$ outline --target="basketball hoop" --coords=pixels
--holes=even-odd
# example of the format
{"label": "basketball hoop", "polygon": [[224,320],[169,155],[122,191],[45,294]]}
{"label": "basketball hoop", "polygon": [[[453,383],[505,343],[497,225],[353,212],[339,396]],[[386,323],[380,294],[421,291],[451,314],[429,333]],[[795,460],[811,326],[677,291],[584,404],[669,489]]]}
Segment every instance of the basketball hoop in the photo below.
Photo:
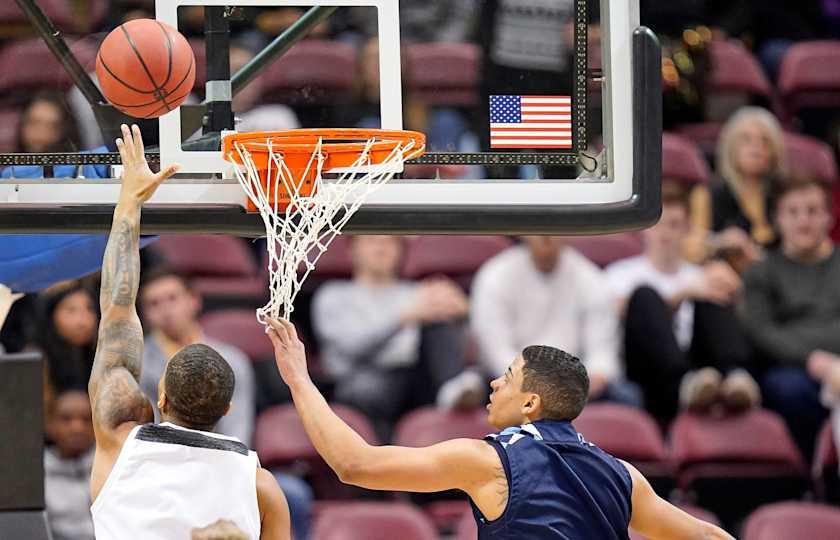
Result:
{"label": "basketball hoop", "polygon": [[265,225],[269,258],[270,299],[267,305],[257,310],[257,319],[265,325],[266,317],[287,319],[291,315],[295,296],[322,254],[370,194],[401,171],[405,161],[421,156],[425,150],[425,136],[419,132],[375,129],[299,129],[269,132],[250,132],[229,134],[223,138],[222,151],[225,159],[236,164],[235,173],[248,198],[248,211],[260,213]]}

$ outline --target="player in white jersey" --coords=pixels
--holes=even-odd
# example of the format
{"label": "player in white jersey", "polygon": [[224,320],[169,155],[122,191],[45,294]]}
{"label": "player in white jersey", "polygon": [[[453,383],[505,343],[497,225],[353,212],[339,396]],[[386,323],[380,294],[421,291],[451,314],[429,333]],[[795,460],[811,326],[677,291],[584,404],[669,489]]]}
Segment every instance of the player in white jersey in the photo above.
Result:
{"label": "player in white jersey", "polygon": [[232,522],[251,539],[285,540],[291,538],[288,505],[273,475],[260,467],[256,455],[237,439],[212,433],[212,429],[229,408],[235,382],[231,368],[217,352],[204,345],[191,345],[178,352],[169,362],[160,383],[159,404],[163,423],[154,425],[151,405],[138,386],[143,354],[143,334],[135,306],[139,282],[139,237],[141,206],[165,179],[176,173],[175,166],[153,175],[147,164],[139,129],[122,125],[123,139],[116,140],[124,168],[121,189],[103,262],[99,340],[89,386],[96,441],[96,449],[91,479],[92,512],[97,540],[142,539],[146,540],[187,539],[194,528],[204,527],[221,519]]}

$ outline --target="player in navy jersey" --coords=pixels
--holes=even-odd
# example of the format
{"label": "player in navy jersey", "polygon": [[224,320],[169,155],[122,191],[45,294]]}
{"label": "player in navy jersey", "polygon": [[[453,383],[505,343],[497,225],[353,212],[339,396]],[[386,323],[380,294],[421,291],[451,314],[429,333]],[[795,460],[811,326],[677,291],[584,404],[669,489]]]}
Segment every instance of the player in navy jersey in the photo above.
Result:
{"label": "player in navy jersey", "polygon": [[571,424],[585,406],[589,383],[585,369],[577,358],[550,346],[529,346],[514,360],[504,375],[492,381],[488,422],[501,431],[482,440],[456,439],[424,448],[369,445],[334,413],[308,376],[304,346],[298,338],[294,326],[285,321],[270,321],[269,337],[274,346],[279,371],[292,392],[295,405],[313,445],[343,482],[370,489],[418,492],[433,492],[458,489],[469,494],[481,539],[504,539],[627,540],[629,527],[651,539],[733,539],[723,530],[693,517],[658,497],[647,481],[634,467],[613,457],[583,439]]}

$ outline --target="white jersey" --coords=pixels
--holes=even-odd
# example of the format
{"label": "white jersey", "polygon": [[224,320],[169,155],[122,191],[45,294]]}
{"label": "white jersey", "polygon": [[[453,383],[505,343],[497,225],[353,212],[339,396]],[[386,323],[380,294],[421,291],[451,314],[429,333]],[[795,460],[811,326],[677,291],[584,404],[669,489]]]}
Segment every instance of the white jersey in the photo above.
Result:
{"label": "white jersey", "polygon": [[128,436],[112,470],[91,508],[97,540],[122,540],[134,538],[149,540],[187,540],[193,528],[206,526],[220,519],[231,520],[253,540],[260,537],[260,517],[256,491],[256,476],[259,463],[255,453],[237,439],[212,433],[188,429],[167,422],[160,424],[148,424],[135,427]]}

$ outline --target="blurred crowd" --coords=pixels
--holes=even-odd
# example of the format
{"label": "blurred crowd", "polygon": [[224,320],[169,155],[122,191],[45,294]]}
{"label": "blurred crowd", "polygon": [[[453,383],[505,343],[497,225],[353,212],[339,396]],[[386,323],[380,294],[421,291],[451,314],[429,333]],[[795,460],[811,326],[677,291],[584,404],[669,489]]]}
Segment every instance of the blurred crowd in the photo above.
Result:
{"label": "blurred crowd", "polygon": [[[834,179],[802,165],[788,143],[791,132],[806,138],[836,177],[840,100],[784,101],[779,80],[796,46],[840,37],[840,3],[834,0],[760,1],[676,0],[666,3],[642,0],[642,22],[656,30],[664,43],[665,123],[714,175],[691,179],[669,175],[666,151],[662,220],[647,231],[619,235],[621,250],[600,239],[533,237],[462,240],[460,252],[439,239],[363,236],[340,240],[330,251],[330,267],[315,271],[292,317],[305,336],[318,382],[330,399],[362,414],[381,443],[398,440],[399,421],[420,408],[459,414],[484,406],[491,379],[500,375],[523,347],[536,343],[557,346],[581,358],[590,372],[590,399],[645,410],[664,431],[681,413],[720,419],[763,407],[781,415],[803,459],[812,460],[819,431],[833,413],[840,434],[840,263],[832,238],[836,217]],[[195,237],[165,238],[144,250],[140,304],[146,339],[141,387],[156,404],[158,383],[168,359],[184,345],[204,341],[223,354],[237,375],[234,405],[217,430],[258,446],[261,419],[290,401],[259,333],[241,333],[224,314],[258,307],[266,295],[265,275],[258,272],[263,246],[235,238],[224,239],[231,258],[247,270],[231,278],[211,267],[220,244]],[[471,151],[486,147],[486,96],[495,93],[552,93],[571,86],[573,1],[567,0],[453,0],[430,2],[401,0],[401,32],[404,43],[467,43],[481,53],[474,98],[442,106],[408,93],[405,126],[427,132],[433,149]],[[87,484],[91,466],[93,437],[86,388],[95,350],[98,322],[97,275],[24,297],[15,304],[0,334],[0,350],[40,350],[45,357],[46,495],[50,524],[56,539],[93,539]],[[352,8],[316,27],[310,37],[352,47],[360,69],[349,99],[327,108],[316,99],[284,101],[258,80],[233,100],[240,131],[319,125],[378,126],[379,76],[375,19],[368,8]],[[2,150],[24,152],[95,150],[107,145],[79,91],[50,88],[2,101],[20,122]],[[232,72],[246,64],[265,43],[299,18],[303,8],[246,9],[233,25]],[[274,469],[290,503],[296,538],[308,537],[313,496],[330,497],[337,492],[311,483],[311,469],[287,462]],[[96,36],[132,18],[153,17],[153,1],[121,0],[96,11],[96,0],[75,0],[73,9],[100,14],[66,31]],[[736,47],[751,58],[769,89],[721,88],[720,43]],[[184,8],[180,30],[194,40],[202,38],[202,8]],[[54,166],[52,177],[108,177],[105,167]],[[0,41],[8,48],[27,39],[26,26],[0,20]],[[439,170],[441,177],[484,177],[511,172],[452,167]],[[598,2],[590,2],[590,61],[599,54]],[[40,166],[4,169],[2,177],[44,176]],[[186,242],[208,262],[186,264],[176,255]],[[425,240],[431,270],[410,269]],[[535,171],[524,168],[512,173],[530,179]],[[595,89],[591,109],[601,107]]]}

